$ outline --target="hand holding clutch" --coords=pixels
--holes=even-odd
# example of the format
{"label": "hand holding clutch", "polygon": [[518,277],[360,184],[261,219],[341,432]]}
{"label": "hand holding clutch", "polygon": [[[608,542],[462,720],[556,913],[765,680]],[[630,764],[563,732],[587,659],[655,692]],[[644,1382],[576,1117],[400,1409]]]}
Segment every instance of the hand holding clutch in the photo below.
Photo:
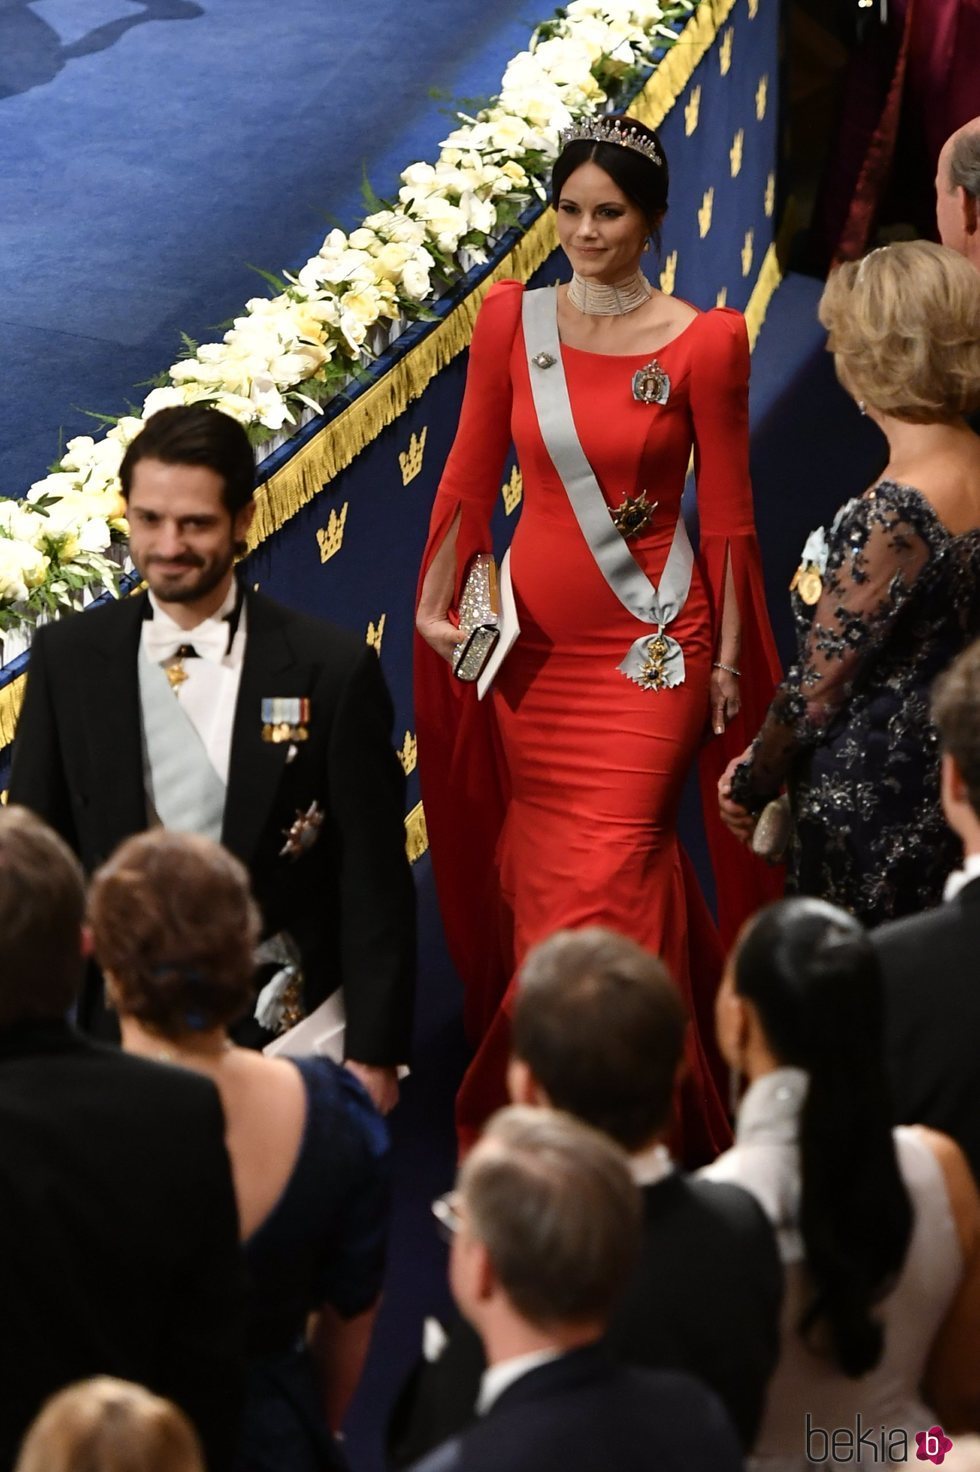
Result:
{"label": "hand holding clutch", "polygon": [[753,833],[751,844],[752,852],[773,866],[785,861],[792,836],[793,823],[789,797],[785,794],[770,801],[762,810]]}
{"label": "hand holding clutch", "polygon": [[467,574],[459,601],[459,628],[461,640],[453,656],[453,668],[456,678],[469,684],[477,681],[500,636],[499,626],[500,604],[496,561],[491,553],[481,553],[475,557]]}

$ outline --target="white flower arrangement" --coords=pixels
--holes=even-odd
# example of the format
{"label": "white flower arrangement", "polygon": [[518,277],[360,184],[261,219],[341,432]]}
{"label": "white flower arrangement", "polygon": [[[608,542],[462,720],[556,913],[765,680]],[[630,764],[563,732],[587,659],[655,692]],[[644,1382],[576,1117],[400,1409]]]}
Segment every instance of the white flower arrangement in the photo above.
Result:
{"label": "white flower arrangement", "polygon": [[254,444],[273,447],[317,413],[409,322],[429,315],[424,304],[486,259],[494,244],[534,198],[544,199],[549,166],[559,151],[559,132],[579,117],[598,110],[642,72],[652,50],[670,44],[701,0],[573,0],[535,30],[528,48],[508,63],[498,96],[474,118],[458,113],[460,124],[444,141],[436,164],[414,163],[402,173],[397,201],[375,210],[349,235],[335,228],[300,271],[267,278],[275,289],[272,298],[253,298],[217,344],[185,341],[186,355],[170,367],[145,398],[140,413],[116,420],[101,439],[81,435],[69,442],[51,474],[31,486],[24,501],[0,500],[0,632],[19,631],[24,647],[37,621],[82,605],[103,587],[118,592],[120,568],[107,554],[128,532],[117,472],[125,449],[150,415],[167,406],[206,401],[244,424]]}

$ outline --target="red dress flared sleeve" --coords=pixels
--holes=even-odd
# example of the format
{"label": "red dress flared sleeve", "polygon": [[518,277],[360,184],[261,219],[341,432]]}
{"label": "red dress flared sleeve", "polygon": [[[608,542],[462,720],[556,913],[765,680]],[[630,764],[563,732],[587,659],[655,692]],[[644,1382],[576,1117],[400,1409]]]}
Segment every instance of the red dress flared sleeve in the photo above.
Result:
{"label": "red dress flared sleeve", "polygon": [[[416,633],[414,678],[420,781],[435,879],[449,953],[460,977],[465,978],[464,1019],[467,1033],[474,1044],[485,1034],[509,979],[513,960],[510,927],[497,882],[495,859],[507,801],[505,766],[490,701],[478,702],[475,686],[456,681],[448,664]],[[419,588],[432,560],[457,518],[455,606],[468,565],[476,554],[492,550],[490,524],[511,439],[511,352],[520,317],[523,286],[514,280],[493,285],[480,310],[472,338],[465,393],[457,433],[434,501]]]}
{"label": "red dress flared sleeve", "polygon": [[745,850],[723,825],[718,814],[717,782],[729,762],[747,748],[765,715],[781,671],[767,611],[760,553],[755,528],[749,465],[748,386],[750,357],[745,322],[741,314],[729,309],[718,309],[706,314],[691,375],[691,406],[694,429],[694,457],[700,529],[699,560],[711,600],[716,646],[729,561],[741,625],[741,710],[722,736],[710,739],[702,750],[699,768],[705,827],[716,885],[719,930],[726,950],[745,919],[782,892],[782,870],[772,870]]}

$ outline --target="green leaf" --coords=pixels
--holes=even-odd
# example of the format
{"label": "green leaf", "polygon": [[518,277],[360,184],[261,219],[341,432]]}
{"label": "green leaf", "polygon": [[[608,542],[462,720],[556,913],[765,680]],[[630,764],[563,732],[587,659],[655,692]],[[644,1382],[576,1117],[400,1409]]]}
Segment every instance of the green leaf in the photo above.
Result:
{"label": "green leaf", "polygon": [[274,289],[275,294],[281,294],[287,291],[289,284],[282,277],[250,263],[247,263],[249,269],[253,271],[257,274],[269,285]]}

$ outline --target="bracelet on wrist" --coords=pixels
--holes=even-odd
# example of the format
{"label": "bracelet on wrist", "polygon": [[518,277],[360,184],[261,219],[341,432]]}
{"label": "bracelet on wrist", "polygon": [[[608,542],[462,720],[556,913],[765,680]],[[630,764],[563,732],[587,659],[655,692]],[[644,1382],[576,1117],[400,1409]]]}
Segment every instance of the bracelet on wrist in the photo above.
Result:
{"label": "bracelet on wrist", "polygon": [[719,661],[714,661],[712,667],[716,669],[720,669],[728,673],[737,678],[741,678],[741,671],[737,668],[729,664]]}

